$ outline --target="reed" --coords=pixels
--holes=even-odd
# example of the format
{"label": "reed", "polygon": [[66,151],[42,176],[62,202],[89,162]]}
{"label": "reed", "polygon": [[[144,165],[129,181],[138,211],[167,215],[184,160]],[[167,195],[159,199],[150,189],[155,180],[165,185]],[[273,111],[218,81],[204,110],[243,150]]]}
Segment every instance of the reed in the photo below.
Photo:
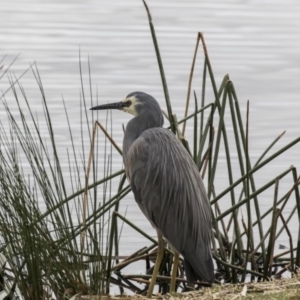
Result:
{"label": "reed", "polygon": [[[58,299],[67,299],[77,294],[101,295],[109,294],[111,285],[119,286],[120,293],[130,291],[140,294],[145,294],[156,254],[156,241],[118,211],[120,202],[131,191],[125,179],[124,170],[112,171],[112,157],[123,153],[108,130],[109,114],[105,125],[100,123],[86,110],[99,100],[93,96],[91,71],[88,63],[88,91],[84,86],[84,72],[80,62],[79,67],[81,78],[80,108],[81,128],[81,151],[79,155],[64,100],[62,102],[69,131],[69,143],[67,169],[63,166],[43,85],[36,65],[31,66],[30,71],[34,75],[41,96],[44,115],[37,118],[22,86],[20,78],[10,77],[10,88],[1,95],[2,106],[6,113],[8,122],[0,124],[0,248],[1,276],[7,279],[2,288],[12,299],[18,295],[25,299],[46,299],[51,293]],[[187,95],[183,118],[179,119],[173,113],[154,25],[149,8],[144,1],[163,86],[168,114],[169,127],[178,137],[193,158],[206,184],[208,196],[210,200],[213,225],[212,236],[212,246],[216,270],[216,282],[239,283],[246,281],[260,281],[282,276],[283,272],[295,273],[300,263],[300,227],[295,238],[288,224],[292,218],[300,219],[300,197],[299,190],[300,178],[295,167],[291,167],[278,174],[272,174],[264,185],[258,187],[259,171],[300,141],[300,136],[272,153],[274,145],[279,142],[284,133],[277,136],[263,152],[257,161],[253,162],[249,147],[251,108],[247,107],[247,115],[243,116],[240,103],[229,75],[225,75],[218,88],[203,33],[198,33],[188,82]],[[126,258],[119,252],[119,239],[124,222],[150,242]],[[158,279],[159,291],[163,293],[167,292],[172,268],[172,251],[167,248]],[[139,260],[144,261],[146,274],[125,274],[120,271]],[[288,236],[289,246],[280,253],[275,249],[276,241],[282,233]],[[274,197],[268,208],[263,211],[260,204],[265,192],[274,189]],[[183,267],[179,263],[177,291],[187,290]],[[224,154],[226,163],[222,170],[228,180],[225,190],[220,183],[220,154]],[[17,112],[13,110],[6,98],[9,94],[14,96]],[[279,189],[282,180],[290,182],[289,190],[283,191]],[[199,87],[193,85],[193,81],[200,82],[201,97],[191,91]],[[203,68],[201,77],[194,80],[195,68]],[[83,136],[84,132],[88,134],[89,146],[87,151]],[[187,123],[193,125],[192,133],[186,133]],[[193,93],[195,107],[191,107],[190,98]],[[268,217],[270,221],[267,226],[262,225]],[[103,150],[98,147],[100,140],[104,145]],[[41,124],[46,124],[46,134],[42,129]],[[293,207],[287,213],[287,203]],[[40,208],[40,203],[45,203],[45,208]],[[0,77],[7,73],[6,68]]]}

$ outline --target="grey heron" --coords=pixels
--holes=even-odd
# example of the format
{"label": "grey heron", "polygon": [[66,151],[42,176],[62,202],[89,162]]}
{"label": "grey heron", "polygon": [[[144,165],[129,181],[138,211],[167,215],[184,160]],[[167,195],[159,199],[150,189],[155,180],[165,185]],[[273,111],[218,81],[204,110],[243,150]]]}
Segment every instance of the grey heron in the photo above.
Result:
{"label": "grey heron", "polygon": [[123,157],[126,175],[130,183],[135,199],[141,210],[152,225],[157,230],[158,238],[158,253],[147,296],[151,298],[164,251],[164,245],[162,240],[163,236],[175,252],[170,291],[174,293],[179,253],[184,257],[184,267],[188,283],[191,284],[199,279],[210,283],[214,282],[214,268],[211,250],[211,210],[209,201],[206,194],[205,188],[198,170],[194,162],[182,144],[173,133],[162,127],[164,121],[161,109],[157,101],[151,96],[143,92],[132,92],[121,102],[95,106],[90,110],[118,109],[131,114],[134,116],[127,125],[123,142]]}

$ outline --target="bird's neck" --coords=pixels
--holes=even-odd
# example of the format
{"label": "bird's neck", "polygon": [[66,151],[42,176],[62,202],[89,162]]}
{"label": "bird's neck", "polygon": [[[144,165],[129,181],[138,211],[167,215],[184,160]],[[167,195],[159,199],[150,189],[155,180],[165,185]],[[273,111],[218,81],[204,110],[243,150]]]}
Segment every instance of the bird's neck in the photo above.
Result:
{"label": "bird's neck", "polygon": [[141,115],[139,115],[130,120],[127,125],[126,128],[123,144],[123,152],[124,157],[127,157],[127,154],[131,146],[134,142],[142,133],[144,131],[151,128],[162,127],[163,123],[163,116],[160,121],[158,121],[154,119],[146,118]]}

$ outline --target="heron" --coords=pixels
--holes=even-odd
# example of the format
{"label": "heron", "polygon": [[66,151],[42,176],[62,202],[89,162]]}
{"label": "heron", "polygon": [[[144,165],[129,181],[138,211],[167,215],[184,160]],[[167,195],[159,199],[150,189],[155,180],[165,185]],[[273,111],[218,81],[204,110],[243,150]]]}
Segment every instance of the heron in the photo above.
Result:
{"label": "heron", "polygon": [[128,113],[134,116],[127,124],[123,142],[123,158],[126,176],[129,181],[135,200],[143,213],[157,232],[158,238],[158,245],[157,256],[147,294],[151,298],[159,269],[164,255],[164,238],[174,252],[174,260],[171,278],[170,292],[175,292],[175,288],[178,265],[179,254],[183,255],[183,263],[188,284],[192,285],[198,280],[213,283],[214,279],[214,268],[211,249],[211,209],[204,185],[198,169],[192,158],[177,137],[167,129],[163,128],[164,118],[160,107],[155,98],[146,93],[137,91],[131,93],[122,101],[115,103],[110,103],[92,107],[91,110],[117,109]]}

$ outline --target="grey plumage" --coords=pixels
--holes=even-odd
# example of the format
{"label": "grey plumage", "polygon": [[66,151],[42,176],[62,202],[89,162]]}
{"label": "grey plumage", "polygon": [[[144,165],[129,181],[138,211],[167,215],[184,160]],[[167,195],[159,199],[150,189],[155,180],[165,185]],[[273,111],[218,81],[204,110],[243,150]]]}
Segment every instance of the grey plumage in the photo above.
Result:
{"label": "grey plumage", "polygon": [[159,230],[172,247],[184,257],[184,264],[188,282],[192,283],[198,279],[212,283],[214,279],[214,270],[210,246],[211,218],[210,204],[198,170],[194,162],[186,150],[173,133],[163,128],[163,116],[158,103],[152,96],[142,92],[135,92],[130,94],[119,104],[109,104],[91,109],[98,109],[117,108],[131,113],[135,116],[127,125],[123,145],[123,156],[126,174],[131,186],[135,199],[141,210],[154,227]]}

